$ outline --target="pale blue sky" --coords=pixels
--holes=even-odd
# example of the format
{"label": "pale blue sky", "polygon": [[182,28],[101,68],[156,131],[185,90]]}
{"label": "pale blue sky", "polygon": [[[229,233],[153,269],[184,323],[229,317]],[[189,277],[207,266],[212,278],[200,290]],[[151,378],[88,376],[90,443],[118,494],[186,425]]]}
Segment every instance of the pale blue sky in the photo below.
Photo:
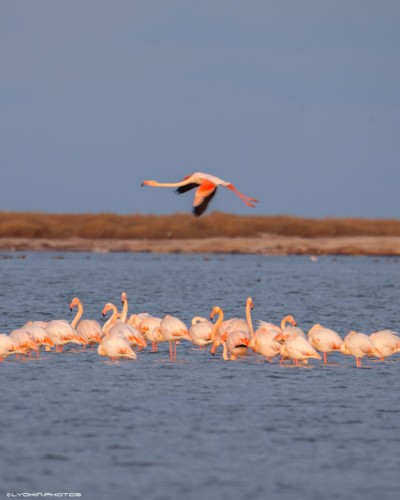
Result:
{"label": "pale blue sky", "polygon": [[241,191],[261,201],[255,210],[246,207],[230,192],[222,189],[211,203],[210,209],[249,214],[290,214],[315,217],[333,216],[400,217],[400,1],[394,0],[369,1],[279,0],[247,1],[131,0],[27,1],[3,0],[0,4],[0,210],[33,210],[56,212],[170,213],[191,210],[192,193],[177,197],[168,189],[139,188],[143,178],[174,182],[195,171],[210,172],[236,184]]}

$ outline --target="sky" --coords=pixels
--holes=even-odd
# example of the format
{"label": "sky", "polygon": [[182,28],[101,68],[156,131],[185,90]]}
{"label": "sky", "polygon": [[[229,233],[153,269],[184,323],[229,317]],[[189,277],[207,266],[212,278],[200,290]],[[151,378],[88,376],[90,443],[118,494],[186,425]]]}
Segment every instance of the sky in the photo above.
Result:
{"label": "sky", "polygon": [[201,0],[132,0],[26,1],[4,0],[0,4],[0,210],[35,211],[62,213],[96,213],[101,212],[159,214],[191,211],[192,193],[176,196],[171,189],[140,188],[144,178],[173,183],[196,171],[211,173],[235,184],[239,190],[260,200],[256,209],[248,208],[231,192],[221,188],[208,210],[254,215],[288,214],[309,217],[350,217],[400,218],[400,2],[396,0],[301,0]]}

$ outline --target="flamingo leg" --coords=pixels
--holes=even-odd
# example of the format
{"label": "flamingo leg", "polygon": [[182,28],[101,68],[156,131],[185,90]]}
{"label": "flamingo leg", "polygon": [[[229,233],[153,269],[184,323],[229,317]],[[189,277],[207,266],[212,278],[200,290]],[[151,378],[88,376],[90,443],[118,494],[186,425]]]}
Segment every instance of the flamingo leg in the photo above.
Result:
{"label": "flamingo leg", "polygon": [[170,351],[170,359],[173,360],[173,353],[172,346],[172,342],[170,339],[169,343]]}
{"label": "flamingo leg", "polygon": [[323,353],[324,361],[325,366],[327,363],[327,356],[326,352]]}
{"label": "flamingo leg", "polygon": [[247,196],[240,192],[231,184],[227,186],[227,187],[235,193],[241,200],[243,202],[248,206],[254,208],[256,203],[259,201],[255,199]]}
{"label": "flamingo leg", "polygon": [[176,344],[177,346],[177,341],[174,341],[174,359],[176,362],[176,353],[177,349]]}

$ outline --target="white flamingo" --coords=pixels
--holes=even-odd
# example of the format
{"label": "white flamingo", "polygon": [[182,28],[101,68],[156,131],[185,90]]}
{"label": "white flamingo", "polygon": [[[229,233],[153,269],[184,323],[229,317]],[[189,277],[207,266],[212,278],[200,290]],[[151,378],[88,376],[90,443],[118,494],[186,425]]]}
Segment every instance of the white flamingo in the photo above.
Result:
{"label": "white flamingo", "polygon": [[189,331],[190,336],[193,344],[198,346],[202,349],[212,342],[211,335],[214,325],[209,321],[205,318],[197,316],[192,318],[191,325]]}
{"label": "white flamingo", "polygon": [[0,336],[0,362],[4,361],[5,358],[13,354],[17,355],[20,354],[25,354],[26,352],[25,348],[21,348],[6,334],[2,333]]}
{"label": "white flamingo", "polygon": [[179,318],[174,317],[170,315],[166,315],[162,320],[160,324],[160,331],[164,339],[169,342],[170,352],[170,359],[176,361],[176,345],[177,341],[184,339],[191,340],[187,327]]}
{"label": "white flamingo", "polygon": [[109,357],[114,360],[121,358],[136,359],[136,353],[133,351],[125,337],[117,334],[107,334],[101,341],[98,347],[98,354],[101,356],[105,356]]}
{"label": "white flamingo", "polygon": [[318,351],[323,353],[324,364],[327,364],[327,353],[335,351],[340,351],[343,341],[341,337],[333,330],[324,327],[319,324],[314,324],[308,333],[308,340],[311,345]]}
{"label": "white flamingo", "polygon": [[343,343],[341,347],[341,353],[348,355],[353,355],[356,359],[356,366],[361,368],[361,360],[364,356],[369,355],[375,356],[381,358],[382,354],[376,347],[374,343],[367,334],[352,331],[347,334],[343,340]]}
{"label": "white flamingo", "polygon": [[375,346],[382,355],[381,359],[383,361],[385,357],[388,357],[395,353],[400,352],[400,338],[395,331],[386,329],[375,332],[369,335],[369,337],[372,341]]}
{"label": "white flamingo", "polygon": [[321,357],[311,344],[310,344],[302,334],[297,332],[298,331],[293,331],[289,334],[285,333],[286,329],[285,331],[277,336],[274,340],[285,340],[284,344],[281,349],[282,358],[287,357],[292,360],[297,364],[307,362],[309,358],[321,359]]}
{"label": "white flamingo", "polygon": [[98,322],[94,320],[82,319],[83,311],[83,306],[79,298],[75,297],[71,302],[70,307],[71,312],[76,307],[78,307],[78,311],[75,317],[71,323],[72,328],[76,329],[78,335],[86,339],[89,344],[93,345],[101,341],[101,337],[103,333],[102,329]]}

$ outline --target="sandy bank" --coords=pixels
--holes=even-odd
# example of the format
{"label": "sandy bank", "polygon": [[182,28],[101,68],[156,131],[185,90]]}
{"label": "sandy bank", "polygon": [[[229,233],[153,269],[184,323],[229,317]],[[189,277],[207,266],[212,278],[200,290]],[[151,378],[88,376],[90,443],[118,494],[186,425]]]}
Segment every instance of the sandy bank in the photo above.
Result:
{"label": "sandy bank", "polygon": [[307,238],[272,235],[265,235],[255,238],[216,238],[194,239],[144,240],[85,239],[78,238],[64,239],[58,239],[0,238],[0,251],[75,251],[104,253],[109,252],[132,252],[169,253],[232,253],[278,255],[298,254],[319,255],[335,254],[340,255],[400,255],[400,237],[335,237]]}

